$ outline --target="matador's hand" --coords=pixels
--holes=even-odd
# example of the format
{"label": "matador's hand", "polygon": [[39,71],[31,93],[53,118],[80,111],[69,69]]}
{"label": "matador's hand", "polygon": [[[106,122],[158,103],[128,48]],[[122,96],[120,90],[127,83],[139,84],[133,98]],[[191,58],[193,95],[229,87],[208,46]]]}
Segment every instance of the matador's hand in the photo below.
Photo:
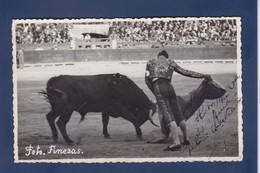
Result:
{"label": "matador's hand", "polygon": [[211,75],[204,75],[204,79],[208,80],[212,80],[212,79]]}

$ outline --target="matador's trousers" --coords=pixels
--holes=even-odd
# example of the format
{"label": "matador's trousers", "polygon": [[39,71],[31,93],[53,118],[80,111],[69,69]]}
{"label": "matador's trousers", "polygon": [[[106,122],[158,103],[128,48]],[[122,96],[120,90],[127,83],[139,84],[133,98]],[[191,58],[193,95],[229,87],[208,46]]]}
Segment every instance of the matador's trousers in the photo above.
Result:
{"label": "matador's trousers", "polygon": [[183,120],[184,120],[176,94],[174,89],[170,81],[168,80],[160,78],[153,82],[153,89],[158,105],[159,112],[159,116],[161,127],[162,132],[167,136],[169,135],[169,128],[168,126],[170,122],[175,121],[176,121],[177,126]]}

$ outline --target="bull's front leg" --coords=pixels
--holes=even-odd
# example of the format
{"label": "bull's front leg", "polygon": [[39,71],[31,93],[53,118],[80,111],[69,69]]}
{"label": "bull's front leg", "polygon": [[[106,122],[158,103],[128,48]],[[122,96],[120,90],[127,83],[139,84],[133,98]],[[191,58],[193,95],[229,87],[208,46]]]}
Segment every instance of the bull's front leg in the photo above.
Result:
{"label": "bull's front leg", "polygon": [[103,127],[103,134],[105,138],[109,139],[110,137],[109,133],[108,132],[107,127],[109,120],[109,115],[108,115],[104,113],[102,113],[102,117]]}
{"label": "bull's front leg", "polygon": [[134,126],[136,131],[136,135],[138,139],[142,139],[142,133],[140,127],[141,126],[139,122],[132,112],[131,111],[130,112],[128,108],[122,105],[120,105],[120,111],[122,118],[123,118],[131,122]]}
{"label": "bull's front leg", "polygon": [[52,132],[53,139],[56,143],[58,138],[58,134],[55,124],[55,119],[60,115],[56,113],[52,110],[46,115],[46,117],[47,119],[50,127],[52,131]]}
{"label": "bull's front leg", "polygon": [[66,111],[66,112],[62,114],[59,118],[57,122],[57,126],[58,126],[61,133],[66,143],[70,144],[74,142],[69,138],[69,137],[66,130],[66,126],[71,117],[73,111]]}
{"label": "bull's front leg", "polygon": [[142,132],[140,128],[140,124],[137,119],[130,115],[130,116],[123,117],[126,119],[130,121],[134,126],[136,131],[136,135],[138,139],[142,139]]}

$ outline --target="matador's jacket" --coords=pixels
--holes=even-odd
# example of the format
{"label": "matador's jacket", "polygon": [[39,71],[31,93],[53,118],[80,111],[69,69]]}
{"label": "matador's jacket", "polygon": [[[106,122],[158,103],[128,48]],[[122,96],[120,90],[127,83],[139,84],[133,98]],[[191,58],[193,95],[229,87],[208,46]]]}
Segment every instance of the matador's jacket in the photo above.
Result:
{"label": "matador's jacket", "polygon": [[160,78],[166,79],[170,81],[171,81],[174,70],[175,71],[178,73],[183,75],[186,76],[194,78],[204,78],[205,76],[206,75],[184,69],[177,65],[175,61],[172,59],[151,59],[153,60],[149,60],[147,64],[146,71],[148,71],[149,74],[145,76],[145,81],[149,89],[153,92],[152,86],[152,82]]}

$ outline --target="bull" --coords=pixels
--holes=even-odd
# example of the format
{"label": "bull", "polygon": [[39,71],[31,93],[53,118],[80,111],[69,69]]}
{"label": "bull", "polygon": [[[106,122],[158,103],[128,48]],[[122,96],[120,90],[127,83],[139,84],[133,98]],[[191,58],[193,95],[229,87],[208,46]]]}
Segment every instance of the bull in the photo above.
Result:
{"label": "bull", "polygon": [[81,115],[81,121],[84,120],[85,115],[89,112],[102,112],[103,129],[103,133],[106,138],[109,138],[109,134],[107,130],[107,126],[109,121],[109,116],[116,117],[121,117],[131,122],[135,128],[137,137],[141,139],[142,134],[140,126],[148,120],[150,120],[153,125],[157,125],[153,122],[152,117],[156,111],[156,105],[150,101],[143,91],[131,80],[125,76],[118,73],[116,74],[106,74],[87,76],[74,76],[64,75],[48,79],[46,91],[40,92],[44,94],[51,107],[50,112],[46,115],[50,128],[51,128],[54,141],[58,140],[58,134],[55,123],[55,119],[59,117],[58,121],[56,123],[66,143],[70,144],[74,142],[69,137],[66,130],[66,125],[69,121],[73,112],[76,111]]}

